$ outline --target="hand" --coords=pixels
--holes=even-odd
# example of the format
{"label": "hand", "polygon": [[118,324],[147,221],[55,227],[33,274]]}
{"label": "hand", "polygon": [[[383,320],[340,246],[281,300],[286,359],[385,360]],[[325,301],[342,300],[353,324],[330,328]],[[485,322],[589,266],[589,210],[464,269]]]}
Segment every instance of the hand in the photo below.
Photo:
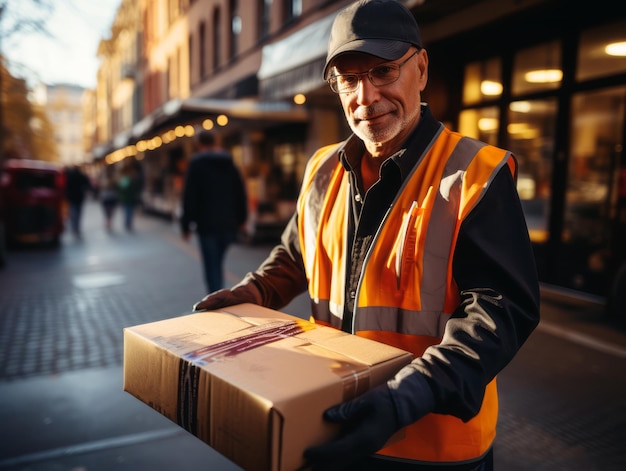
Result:
{"label": "hand", "polygon": [[222,289],[208,294],[200,301],[193,305],[193,311],[208,311],[234,305],[246,303],[261,304],[261,295],[252,283],[234,286],[232,289]]}
{"label": "hand", "polygon": [[304,455],[307,465],[313,470],[339,470],[353,463],[359,459],[373,454],[382,448],[390,437],[401,427],[398,421],[395,406],[387,385],[381,385],[354,399],[330,408],[324,412],[324,419],[341,425],[339,436],[332,441],[323,445],[311,447],[305,450]]}

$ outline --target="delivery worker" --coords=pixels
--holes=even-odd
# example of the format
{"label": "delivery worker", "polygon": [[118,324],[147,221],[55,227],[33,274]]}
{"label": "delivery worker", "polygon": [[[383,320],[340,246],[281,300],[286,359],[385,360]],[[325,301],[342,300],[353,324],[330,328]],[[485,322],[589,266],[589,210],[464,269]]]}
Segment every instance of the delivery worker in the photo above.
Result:
{"label": "delivery worker", "polygon": [[209,294],[193,307],[197,310],[210,310],[248,301],[279,310],[305,289],[310,293],[314,321],[413,352],[414,360],[381,386],[327,410],[323,418],[339,425],[339,434],[332,442],[314,445],[305,452],[306,461],[313,470],[492,470],[498,406],[496,376],[512,359],[539,322],[539,287],[529,236],[515,184],[517,165],[512,153],[447,130],[420,99],[428,78],[428,60],[415,19],[408,9],[395,0],[362,0],[347,7],[337,15],[332,28],[324,73],[332,91],[337,93],[353,134],[346,141],[319,149],[308,162],[293,218],[267,260],[234,287]]}

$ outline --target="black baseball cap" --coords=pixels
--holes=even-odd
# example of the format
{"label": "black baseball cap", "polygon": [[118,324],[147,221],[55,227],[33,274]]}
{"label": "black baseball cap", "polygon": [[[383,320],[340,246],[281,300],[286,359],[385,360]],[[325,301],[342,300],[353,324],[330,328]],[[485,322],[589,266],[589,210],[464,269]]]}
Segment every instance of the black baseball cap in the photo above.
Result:
{"label": "black baseball cap", "polygon": [[359,52],[373,55],[386,60],[395,60],[403,56],[412,45],[422,49],[421,35],[415,18],[408,8],[396,0],[360,0],[347,7],[338,13],[332,25],[323,77],[326,78],[329,66],[336,57],[347,52]]}

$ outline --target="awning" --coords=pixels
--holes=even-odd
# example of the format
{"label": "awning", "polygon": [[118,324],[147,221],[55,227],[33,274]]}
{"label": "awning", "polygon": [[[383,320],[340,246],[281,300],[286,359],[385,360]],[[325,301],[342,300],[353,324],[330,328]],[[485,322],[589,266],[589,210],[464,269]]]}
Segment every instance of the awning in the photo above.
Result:
{"label": "awning", "polygon": [[150,137],[150,133],[156,133],[170,126],[192,124],[206,118],[214,118],[222,114],[227,116],[230,121],[244,121],[250,126],[267,127],[274,123],[291,122],[306,122],[308,118],[307,110],[302,106],[283,101],[261,101],[254,99],[220,99],[189,98],[181,100],[177,99],[169,101],[134,125],[131,132],[132,138],[139,139]]}
{"label": "awning", "polygon": [[95,160],[99,160],[103,158],[114,149],[110,142],[106,142],[95,146],[92,150],[92,158]]}
{"label": "awning", "polygon": [[257,75],[260,87],[260,96],[266,99],[280,99],[289,98],[298,93],[306,93],[325,84],[322,76],[330,32],[336,12],[301,29],[289,36],[281,40],[263,47],[262,54],[262,63]]}

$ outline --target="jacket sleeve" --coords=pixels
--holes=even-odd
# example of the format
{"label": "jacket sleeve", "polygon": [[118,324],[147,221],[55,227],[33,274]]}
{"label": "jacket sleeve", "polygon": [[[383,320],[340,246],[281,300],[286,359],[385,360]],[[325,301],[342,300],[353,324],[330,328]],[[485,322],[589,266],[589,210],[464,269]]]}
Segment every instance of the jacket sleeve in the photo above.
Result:
{"label": "jacket sleeve", "polygon": [[180,219],[180,228],[183,233],[188,233],[190,230],[191,223],[196,221],[197,199],[198,183],[198,172],[194,170],[195,164],[193,158],[192,158],[187,169],[183,188],[182,205],[182,213]]}
{"label": "jacket sleeve", "polygon": [[239,226],[243,225],[246,221],[248,216],[248,204],[247,193],[244,181],[242,176],[238,169],[235,166],[234,171],[234,184],[237,191],[237,196],[238,200],[236,203],[237,218],[237,222]]}
{"label": "jacket sleeve", "polygon": [[247,274],[240,284],[254,283],[261,294],[262,300],[261,305],[274,309],[281,309],[308,288],[299,243],[297,224],[297,216],[294,214],[285,228],[282,234],[280,243],[274,247],[266,259],[255,272]]}
{"label": "jacket sleeve", "polygon": [[[399,412],[410,422],[418,419],[427,412],[450,414],[467,421],[479,412],[486,386],[513,358],[539,322],[539,285],[526,223],[513,178],[505,167],[500,170],[481,201],[462,224],[455,250],[453,262],[453,275],[459,289],[461,303],[446,324],[443,338],[440,344],[428,348],[422,356],[403,369],[390,384]],[[416,393],[424,397],[423,404],[432,410],[425,410],[414,402]]]}

